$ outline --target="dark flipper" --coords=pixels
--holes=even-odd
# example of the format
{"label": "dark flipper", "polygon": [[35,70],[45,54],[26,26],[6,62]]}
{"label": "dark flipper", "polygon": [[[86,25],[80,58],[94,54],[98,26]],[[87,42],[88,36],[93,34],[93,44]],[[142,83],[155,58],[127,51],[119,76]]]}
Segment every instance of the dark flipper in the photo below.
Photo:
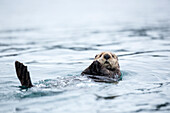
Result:
{"label": "dark flipper", "polygon": [[15,63],[15,67],[17,76],[20,81],[20,82],[23,87],[26,87],[29,88],[34,86],[32,85],[30,75],[28,69],[27,71],[27,66],[24,66],[23,63],[21,63],[17,61]]}
{"label": "dark flipper", "polygon": [[93,63],[87,68],[82,72],[82,75],[86,74],[91,75],[105,76],[112,77],[112,75],[115,75],[114,71],[111,71],[102,66],[98,61],[93,61]]}
{"label": "dark flipper", "polygon": [[99,82],[115,82],[116,80],[116,83],[119,79],[121,75],[121,73],[119,69],[111,70],[108,69],[102,66],[98,61],[94,61],[94,62],[80,74],[85,75],[88,77],[93,79],[94,81]]}
{"label": "dark flipper", "polygon": [[98,61],[94,61],[92,64],[81,73],[82,75],[87,74],[92,75],[96,75],[100,74],[101,67],[102,67],[100,63]]}

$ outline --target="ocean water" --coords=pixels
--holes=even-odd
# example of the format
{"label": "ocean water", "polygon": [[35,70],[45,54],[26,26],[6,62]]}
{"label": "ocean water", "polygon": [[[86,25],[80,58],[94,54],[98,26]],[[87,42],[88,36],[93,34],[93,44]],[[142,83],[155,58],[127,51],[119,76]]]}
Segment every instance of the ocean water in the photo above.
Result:
{"label": "ocean water", "polygon": [[[91,0],[35,0],[0,0],[0,113],[89,113],[169,113],[170,109],[170,12],[170,0]],[[116,83],[97,83],[79,74],[91,64],[96,54],[103,51],[110,51],[118,55],[121,72],[123,73],[123,80]],[[16,76],[14,66],[16,60],[20,61],[27,65],[31,75],[32,81],[35,87],[28,89],[21,89],[19,81]]]}

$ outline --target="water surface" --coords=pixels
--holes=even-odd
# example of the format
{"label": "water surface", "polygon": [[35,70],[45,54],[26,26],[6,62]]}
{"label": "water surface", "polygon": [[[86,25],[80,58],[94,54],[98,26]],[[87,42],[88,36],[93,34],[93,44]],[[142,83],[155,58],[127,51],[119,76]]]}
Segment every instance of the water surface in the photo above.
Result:
{"label": "water surface", "polygon": [[[170,112],[170,22],[170,1],[166,0],[162,1],[158,0],[126,0],[126,2],[122,0],[88,0],[84,1],[74,0],[70,1],[64,0],[60,1],[51,0],[47,1],[43,0],[27,0],[23,1],[19,0],[1,0],[0,3],[0,112],[5,113],[33,112],[68,113],[107,113],[111,112],[118,113],[153,113],[157,112],[166,113]],[[118,55],[121,69],[123,73],[123,80],[116,84],[112,83],[97,83],[85,77],[83,77],[79,74],[93,61],[95,55],[103,51],[110,51]],[[36,87],[28,89],[23,89],[19,88],[20,84],[15,74],[14,65],[15,60],[23,62],[28,65],[33,83]]]}

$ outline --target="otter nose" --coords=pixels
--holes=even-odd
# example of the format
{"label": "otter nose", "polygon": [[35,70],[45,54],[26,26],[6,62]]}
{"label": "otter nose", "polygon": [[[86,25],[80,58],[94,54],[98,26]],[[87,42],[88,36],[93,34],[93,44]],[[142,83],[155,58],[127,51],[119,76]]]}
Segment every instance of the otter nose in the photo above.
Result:
{"label": "otter nose", "polygon": [[110,57],[110,55],[106,54],[105,53],[104,57],[107,61]]}

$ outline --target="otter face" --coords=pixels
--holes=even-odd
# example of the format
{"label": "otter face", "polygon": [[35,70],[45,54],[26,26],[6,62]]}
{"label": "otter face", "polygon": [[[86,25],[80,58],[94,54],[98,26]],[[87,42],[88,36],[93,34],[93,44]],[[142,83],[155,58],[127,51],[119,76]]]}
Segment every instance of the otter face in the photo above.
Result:
{"label": "otter face", "polygon": [[119,68],[118,58],[117,55],[114,54],[110,52],[103,52],[95,56],[95,61],[96,59],[99,63],[100,61],[100,64],[110,70],[114,70]]}

